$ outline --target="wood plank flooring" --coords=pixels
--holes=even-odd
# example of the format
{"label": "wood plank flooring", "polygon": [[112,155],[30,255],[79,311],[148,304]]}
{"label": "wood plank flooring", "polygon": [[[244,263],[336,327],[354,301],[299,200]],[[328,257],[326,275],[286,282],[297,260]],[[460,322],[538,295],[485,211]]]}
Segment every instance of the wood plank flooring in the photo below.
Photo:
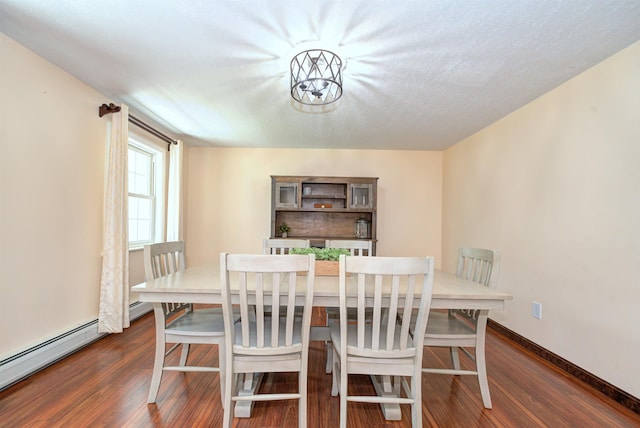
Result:
{"label": "wood plank flooring", "polygon": [[[223,414],[220,403],[218,374],[214,373],[165,373],[156,404],[146,404],[153,359],[154,343],[153,316],[147,315],[133,323],[125,333],[108,336],[6,390],[0,392],[0,428],[25,427],[217,427],[221,425]],[[431,427],[640,427],[640,416],[586,385],[570,377],[490,330],[487,339],[487,358],[493,409],[483,409],[477,383],[474,377],[457,377],[431,374],[423,376],[423,426]],[[331,376],[324,373],[324,344],[313,341],[310,353],[308,427],[337,427],[339,420],[339,398],[330,396]],[[295,427],[297,423],[297,404],[291,401],[255,403],[253,415],[250,419],[235,419],[233,427]],[[349,426],[358,428],[405,427],[410,426],[410,409],[403,405],[403,420],[398,422],[385,421],[377,404],[350,403],[348,408]],[[284,391],[296,385],[296,377],[292,374],[266,375],[263,392]],[[214,347],[192,346],[191,359],[217,364],[217,351]],[[447,350],[426,351],[425,362],[444,364],[449,360]],[[351,379],[350,388],[363,392],[374,393],[367,376]]]}

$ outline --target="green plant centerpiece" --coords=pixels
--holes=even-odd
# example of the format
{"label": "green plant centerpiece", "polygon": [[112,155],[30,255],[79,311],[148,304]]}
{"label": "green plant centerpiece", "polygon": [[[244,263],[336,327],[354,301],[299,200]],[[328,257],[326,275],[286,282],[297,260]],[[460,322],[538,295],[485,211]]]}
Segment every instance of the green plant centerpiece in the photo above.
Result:
{"label": "green plant centerpiece", "polygon": [[303,254],[301,255],[315,254],[316,260],[333,261],[338,261],[340,255],[350,255],[350,250],[346,249],[326,248],[321,248],[312,247],[308,248],[294,248],[290,249],[289,254]]}
{"label": "green plant centerpiece", "polygon": [[287,224],[283,222],[278,228],[279,232],[280,232],[282,237],[284,238],[288,237],[289,232],[290,234],[291,229]]}
{"label": "green plant centerpiece", "polygon": [[338,262],[340,255],[350,255],[350,249],[322,248],[311,247],[309,248],[293,248],[289,250],[289,254],[300,254],[304,255],[311,254],[315,254],[316,258],[315,274],[321,276],[337,276],[339,271]]}

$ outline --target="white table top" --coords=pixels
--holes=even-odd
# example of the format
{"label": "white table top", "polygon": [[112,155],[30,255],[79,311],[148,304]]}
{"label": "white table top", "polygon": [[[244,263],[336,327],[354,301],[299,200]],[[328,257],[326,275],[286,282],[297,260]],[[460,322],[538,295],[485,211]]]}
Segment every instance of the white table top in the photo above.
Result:
{"label": "white table top", "polygon": [[[217,304],[221,303],[219,267],[214,264],[190,267],[183,271],[133,286],[131,291],[138,294],[140,302],[177,302]],[[437,270],[435,273],[431,308],[439,309],[469,308],[474,309],[504,309],[504,302],[513,298],[507,293],[481,286],[473,282],[459,278],[452,274]],[[314,287],[314,306],[331,307],[339,307],[338,284],[338,276],[316,276]],[[298,283],[302,288],[306,282],[306,276],[298,276]]]}

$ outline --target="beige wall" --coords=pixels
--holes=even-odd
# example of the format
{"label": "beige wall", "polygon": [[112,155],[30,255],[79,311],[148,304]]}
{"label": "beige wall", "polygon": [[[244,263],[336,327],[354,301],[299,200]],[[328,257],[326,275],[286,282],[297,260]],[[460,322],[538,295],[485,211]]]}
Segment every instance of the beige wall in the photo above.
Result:
{"label": "beige wall", "polygon": [[[2,319],[11,321],[0,323],[0,360],[86,323],[97,320],[100,288],[104,175],[106,144],[110,118],[98,118],[98,106],[111,100],[0,33],[0,58],[10,58],[0,66],[0,93],[3,97],[0,115],[0,233],[0,302],[2,306]],[[142,250],[130,254],[130,284],[144,281]],[[163,150],[167,144],[135,128],[129,131],[148,144],[156,144]]]}
{"label": "beige wall", "polygon": [[216,260],[221,251],[238,252],[262,252],[262,240],[268,236],[270,228],[271,175],[378,176],[378,255],[434,255],[439,265],[441,239],[442,153],[421,151],[380,151],[356,150],[191,148],[188,155],[187,228],[187,264],[195,264]]}
{"label": "beige wall", "polygon": [[[640,63],[640,42],[630,47],[448,150],[444,153],[443,246],[443,267],[453,269],[457,245],[463,244],[494,248],[503,251],[499,287],[515,296],[504,312],[493,312],[491,316],[500,323],[581,367],[640,398],[640,367],[637,363],[640,350],[640,324],[638,320],[640,296]],[[531,317],[531,301],[542,302],[542,321]]]}
{"label": "beige wall", "polygon": [[0,324],[0,359],[75,327],[96,319],[99,296],[104,158],[107,127],[104,119],[98,117],[97,107],[108,99],[60,69],[39,57],[0,33],[0,92],[2,99],[0,118],[0,244],[0,290],[3,320]]}

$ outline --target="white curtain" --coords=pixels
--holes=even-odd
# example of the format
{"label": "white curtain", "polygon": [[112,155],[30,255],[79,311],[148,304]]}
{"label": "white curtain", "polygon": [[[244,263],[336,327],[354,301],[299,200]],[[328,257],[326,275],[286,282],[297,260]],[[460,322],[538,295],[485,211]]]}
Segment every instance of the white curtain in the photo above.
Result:
{"label": "white curtain", "polygon": [[129,314],[129,264],[128,241],[128,190],[127,186],[128,168],[127,160],[128,154],[128,107],[122,103],[120,112],[111,114],[111,131],[108,145],[103,223],[103,245],[101,286],[98,322],[98,329],[100,333],[112,333],[121,332],[130,325]]}
{"label": "white curtain", "polygon": [[167,205],[167,241],[177,241],[183,239],[183,215],[182,211],[183,207],[182,175],[183,171],[183,142],[178,139],[178,145],[170,145],[168,190]]}

